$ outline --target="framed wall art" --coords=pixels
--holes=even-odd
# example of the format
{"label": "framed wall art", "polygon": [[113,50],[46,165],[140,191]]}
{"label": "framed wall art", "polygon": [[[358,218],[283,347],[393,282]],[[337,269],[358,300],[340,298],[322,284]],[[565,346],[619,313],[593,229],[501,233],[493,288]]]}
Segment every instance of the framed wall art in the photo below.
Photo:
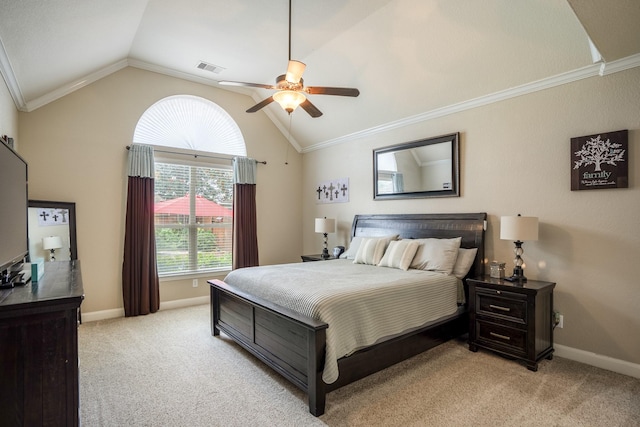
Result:
{"label": "framed wall art", "polygon": [[628,188],[628,129],[618,131],[571,138],[571,191],[584,190],[619,188]]}
{"label": "framed wall art", "polygon": [[315,190],[316,196],[316,204],[337,203],[349,202],[349,178],[341,178],[324,182],[320,182]]}

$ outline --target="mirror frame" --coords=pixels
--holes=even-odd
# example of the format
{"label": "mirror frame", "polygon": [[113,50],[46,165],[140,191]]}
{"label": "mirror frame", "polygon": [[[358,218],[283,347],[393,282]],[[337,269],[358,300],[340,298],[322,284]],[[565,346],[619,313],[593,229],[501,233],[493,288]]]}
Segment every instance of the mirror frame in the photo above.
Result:
{"label": "mirror frame", "polygon": [[70,257],[71,260],[77,260],[77,248],[76,225],[75,203],[71,202],[50,201],[38,200],[28,200],[28,208],[48,208],[67,209],[69,213],[69,219],[68,223],[69,229],[69,235]]}
{"label": "mirror frame", "polygon": [[[374,200],[401,199],[443,197],[459,197],[460,193],[459,188],[459,172],[460,168],[459,151],[459,133],[454,133],[436,137],[408,142],[373,150],[373,176]],[[421,191],[394,193],[380,193],[378,187],[378,155],[403,150],[407,150],[419,147],[437,144],[445,142],[451,142],[451,189],[431,191]]]}

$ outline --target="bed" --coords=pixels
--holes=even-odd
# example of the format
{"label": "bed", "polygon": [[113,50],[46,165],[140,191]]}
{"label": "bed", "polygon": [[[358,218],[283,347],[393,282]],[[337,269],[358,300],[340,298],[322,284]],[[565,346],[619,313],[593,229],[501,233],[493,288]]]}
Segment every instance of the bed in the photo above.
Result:
{"label": "bed", "polygon": [[[457,306],[452,308],[450,302],[437,316],[410,320],[419,324],[411,326],[405,319],[413,315],[406,309],[412,302],[401,299],[405,285],[384,291],[389,303],[377,304],[383,312],[372,312],[374,318],[387,318],[385,323],[398,323],[401,333],[392,333],[386,329],[382,338],[365,337],[363,342],[350,338],[347,333],[341,334],[344,326],[354,323],[351,317],[318,314],[319,310],[297,302],[297,289],[307,290],[315,296],[317,283],[307,281],[306,277],[320,277],[339,291],[342,278],[328,274],[328,268],[345,275],[351,274],[346,270],[352,269],[369,288],[377,288],[374,276],[380,276],[381,280],[395,280],[399,276],[409,279],[423,273],[409,269],[393,273],[384,267],[354,264],[352,259],[276,266],[254,267],[235,271],[224,280],[210,280],[212,335],[217,336],[222,332],[308,394],[309,412],[316,416],[324,414],[327,393],[436,346],[468,331],[468,318],[465,304],[467,289],[464,280],[447,280],[442,273],[436,280],[443,283],[450,295],[452,286],[456,286]],[[368,238],[397,235],[402,240],[431,238],[446,239],[460,238],[460,248],[476,248],[477,252],[467,276],[481,275],[484,269],[484,233],[486,221],[486,213],[459,213],[455,214],[391,214],[355,216],[351,230],[351,238]],[[367,301],[368,291],[357,290],[357,297],[349,302],[340,293],[331,299],[340,303],[349,316],[360,306],[373,307]],[[300,283],[292,292],[293,306],[278,295],[280,282]],[[343,335],[354,342],[346,354],[335,336]],[[270,294],[262,289],[268,281],[275,290]],[[266,283],[258,291],[254,283]],[[380,274],[370,274],[372,269]]]}

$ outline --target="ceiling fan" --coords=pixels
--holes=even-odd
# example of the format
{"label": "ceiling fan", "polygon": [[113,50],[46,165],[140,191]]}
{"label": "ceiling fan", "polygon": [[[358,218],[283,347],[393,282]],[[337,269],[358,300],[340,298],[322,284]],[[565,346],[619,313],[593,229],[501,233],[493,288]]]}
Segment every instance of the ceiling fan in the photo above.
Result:
{"label": "ceiling fan", "polygon": [[252,87],[277,90],[277,92],[245,111],[251,113],[255,112],[275,101],[279,103],[286,112],[290,114],[299,106],[305,110],[312,118],[320,117],[323,113],[313,104],[307,99],[306,94],[315,95],[331,95],[357,97],[360,93],[358,89],[353,88],[309,86],[304,86],[304,81],[302,75],[306,67],[304,63],[291,59],[291,0],[289,0],[289,60],[286,74],[281,75],[276,78],[276,84],[274,85],[229,81],[219,81],[218,83],[222,85]]}

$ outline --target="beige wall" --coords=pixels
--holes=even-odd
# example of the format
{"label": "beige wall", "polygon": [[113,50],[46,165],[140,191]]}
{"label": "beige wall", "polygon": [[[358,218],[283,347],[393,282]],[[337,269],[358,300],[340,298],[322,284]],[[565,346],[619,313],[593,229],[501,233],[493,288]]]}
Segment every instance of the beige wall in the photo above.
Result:
{"label": "beige wall", "polygon": [[[555,340],[557,344],[640,364],[640,281],[635,263],[640,255],[640,178],[637,172],[640,160],[640,68],[603,77],[596,77],[425,122],[393,131],[307,153],[303,156],[303,248],[306,253],[316,253],[321,246],[321,238],[313,232],[313,218],[320,216],[337,217],[339,232],[329,236],[329,245],[345,244],[354,214],[442,212],[487,212],[489,220],[486,243],[487,258],[506,261],[509,271],[513,266],[513,242],[499,240],[499,217],[505,215],[521,214],[540,217],[540,239],[524,244],[527,277],[557,282],[554,307],[564,315],[564,329],[556,329]],[[461,197],[396,201],[373,201],[372,149],[453,132],[461,133]],[[629,128],[629,188],[570,192],[570,138]],[[317,182],[348,176],[351,189],[349,203],[316,205],[314,199]]]}
{"label": "beige wall", "polygon": [[[249,115],[244,111],[255,103],[246,96],[133,68],[126,68],[32,112],[19,114],[20,152],[30,165],[30,199],[76,202],[78,254],[81,261],[85,291],[84,312],[120,309],[122,305],[121,277],[126,193],[126,146],[131,144],[136,123],[147,108],[164,97],[180,94],[201,96],[214,102],[227,111],[236,121],[244,135],[248,156],[267,161],[267,165],[258,165],[257,203],[258,207],[258,232],[260,263],[268,264],[297,261],[301,252],[301,212],[300,197],[301,156],[289,149],[288,165],[284,165],[288,143],[264,114]],[[192,280],[162,281],[160,292],[162,302],[209,295],[205,277],[200,279],[198,288],[192,288]]]}

